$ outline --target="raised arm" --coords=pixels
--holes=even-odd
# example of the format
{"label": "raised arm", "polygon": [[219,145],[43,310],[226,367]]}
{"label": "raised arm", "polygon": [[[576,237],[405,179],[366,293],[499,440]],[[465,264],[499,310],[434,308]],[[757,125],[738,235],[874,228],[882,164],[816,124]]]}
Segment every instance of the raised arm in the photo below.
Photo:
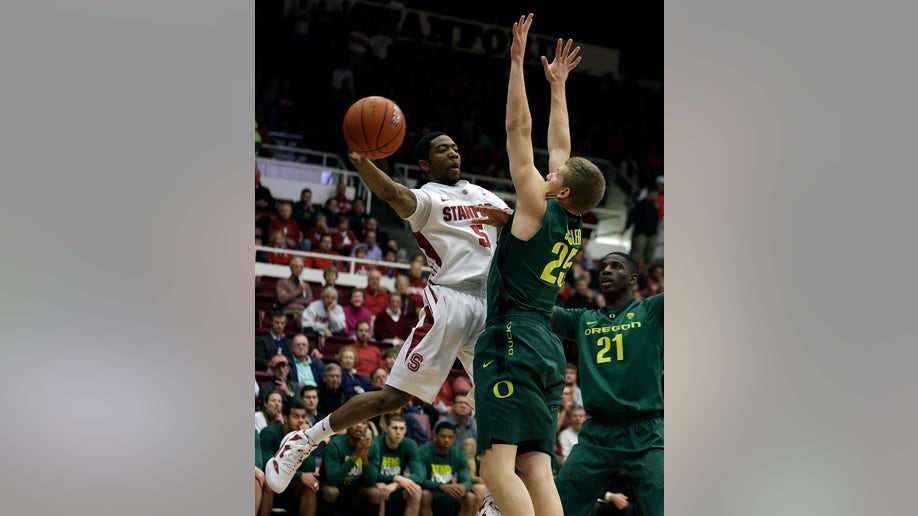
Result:
{"label": "raised arm", "polygon": [[413,192],[406,187],[392,180],[390,176],[375,166],[372,161],[355,152],[351,151],[349,157],[366,185],[376,195],[388,203],[401,218],[406,218],[413,214],[417,205],[417,200]]}
{"label": "raised arm", "polygon": [[581,62],[580,46],[573,48],[573,41],[569,39],[562,49],[563,39],[558,39],[554,60],[550,64],[545,56],[541,56],[541,60],[546,79],[549,83],[551,94],[551,103],[548,130],[549,172],[553,172],[566,163],[570,156],[571,148],[570,127],[566,99],[566,82],[569,72],[575,68]]}
{"label": "raised arm", "polygon": [[541,225],[546,211],[545,182],[535,165],[531,138],[532,122],[525,86],[523,69],[527,37],[533,16],[531,12],[514,24],[512,29],[513,39],[510,51],[511,64],[509,78],[505,125],[507,136],[507,148],[510,174],[517,194],[516,214],[511,227],[512,234],[522,240],[528,240],[537,232]]}

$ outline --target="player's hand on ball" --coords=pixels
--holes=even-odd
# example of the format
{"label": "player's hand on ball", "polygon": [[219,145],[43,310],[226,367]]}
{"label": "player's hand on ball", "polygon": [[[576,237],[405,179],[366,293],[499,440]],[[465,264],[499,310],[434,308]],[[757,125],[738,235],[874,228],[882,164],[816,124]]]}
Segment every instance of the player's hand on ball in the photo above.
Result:
{"label": "player's hand on ball", "polygon": [[349,158],[352,163],[356,165],[367,158],[361,154],[355,151],[350,150],[348,156]]}

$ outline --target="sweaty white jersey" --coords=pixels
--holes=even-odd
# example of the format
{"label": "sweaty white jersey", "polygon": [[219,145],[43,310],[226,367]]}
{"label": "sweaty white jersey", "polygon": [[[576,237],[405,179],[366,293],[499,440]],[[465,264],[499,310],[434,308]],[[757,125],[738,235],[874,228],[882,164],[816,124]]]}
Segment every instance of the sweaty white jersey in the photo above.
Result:
{"label": "sweaty white jersey", "polygon": [[428,280],[436,284],[463,289],[486,289],[490,263],[497,241],[497,227],[485,224],[472,224],[471,220],[481,216],[473,207],[477,205],[491,205],[505,210],[509,206],[494,194],[485,189],[461,179],[454,186],[430,182],[413,191],[417,199],[417,210],[407,218],[419,246],[426,256],[428,265],[433,271]]}

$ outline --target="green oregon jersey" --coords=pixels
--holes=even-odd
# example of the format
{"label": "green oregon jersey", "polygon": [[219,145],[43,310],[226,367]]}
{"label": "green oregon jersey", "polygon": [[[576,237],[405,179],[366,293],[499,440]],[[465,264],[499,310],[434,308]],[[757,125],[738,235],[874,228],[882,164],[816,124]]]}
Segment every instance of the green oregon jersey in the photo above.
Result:
{"label": "green oregon jersey", "polygon": [[662,375],[663,365],[663,323],[664,297],[662,293],[641,301],[633,300],[625,306],[597,309],[557,309],[553,325],[554,332],[561,337],[576,341],[578,350],[578,368],[584,407],[591,415],[628,413],[663,409]]}
{"label": "green oregon jersey", "polygon": [[414,440],[406,437],[402,441],[396,449],[390,449],[386,442],[386,433],[374,436],[374,445],[379,448],[381,455],[381,463],[380,470],[377,476],[377,482],[391,483],[396,475],[409,476],[408,471],[412,477],[423,477],[425,473],[424,467],[420,460],[419,447]]}
{"label": "green oregon jersey", "polygon": [[582,217],[569,214],[557,201],[549,200],[542,225],[536,234],[526,242],[513,237],[510,230],[515,214],[510,217],[499,237],[488,278],[488,324],[498,321],[510,310],[528,311],[549,317],[566,274],[573,262],[574,257],[581,247]]}

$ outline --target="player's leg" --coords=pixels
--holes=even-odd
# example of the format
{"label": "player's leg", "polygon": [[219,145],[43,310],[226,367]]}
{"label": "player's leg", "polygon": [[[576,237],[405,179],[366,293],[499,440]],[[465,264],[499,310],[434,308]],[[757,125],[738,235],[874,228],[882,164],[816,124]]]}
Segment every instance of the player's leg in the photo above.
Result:
{"label": "player's leg", "polygon": [[317,515],[318,497],[317,491],[313,490],[301,483],[296,486],[296,495],[298,499],[298,516],[313,516]]}
{"label": "player's leg", "polygon": [[274,500],[274,493],[266,484],[262,489],[261,501],[257,512],[258,516],[270,516],[272,512]]}
{"label": "player's leg", "polygon": [[431,510],[433,516],[460,516],[460,501],[449,494],[441,491],[432,493]]}
{"label": "player's leg", "polygon": [[422,492],[420,507],[420,516],[433,516],[433,510],[432,506],[433,494],[430,490],[424,489]]}
{"label": "player's leg", "polygon": [[[480,474],[503,516],[534,515],[536,510],[525,483],[515,474],[518,444],[524,445],[523,453],[543,451],[546,471],[550,478],[550,454],[553,448],[556,409],[564,379],[564,361],[561,347],[543,319],[526,314],[512,314],[504,321],[486,328],[476,344],[475,369],[479,449],[482,453]],[[539,508],[541,514],[560,514],[560,504]],[[538,461],[534,461],[528,469],[536,483]]]}
{"label": "player's leg", "polygon": [[420,512],[421,502],[421,494],[413,495],[406,490],[399,488],[393,494],[397,493],[402,500],[404,509],[401,513],[405,516],[418,516]]}
{"label": "player's leg", "polygon": [[381,496],[379,490],[375,487],[366,487],[360,488],[357,492],[357,499],[360,509],[360,514],[378,514],[381,500]]}
{"label": "player's leg", "polygon": [[312,428],[306,430],[305,434],[316,442],[321,441],[330,436],[344,431],[349,427],[385,413],[395,411],[407,404],[413,395],[386,385],[380,390],[359,394],[351,398],[328,416],[328,428],[323,431],[322,424],[318,423]]}
{"label": "player's leg", "polygon": [[477,496],[472,490],[468,490],[460,500],[459,516],[474,516],[478,508],[477,500]]}
{"label": "player's leg", "polygon": [[259,512],[259,508],[261,504],[263,491],[264,487],[264,473],[257,467],[255,467],[255,482],[254,486],[255,502],[255,514],[257,515]]}
{"label": "player's leg", "polygon": [[475,504],[476,508],[481,506],[487,493],[486,485],[482,482],[472,482],[472,492],[476,495],[476,500]]}
{"label": "player's leg", "polygon": [[316,448],[320,442],[352,425],[378,415],[398,409],[411,400],[411,394],[392,388],[387,385],[382,390],[363,393],[353,397],[338,409],[309,429],[290,432],[284,437],[278,450],[265,466],[266,483],[276,492],[282,492],[289,484],[297,468]]}
{"label": "player's leg", "polygon": [[483,450],[481,454],[481,476],[491,493],[503,516],[534,515],[535,511],[532,500],[523,481],[515,472],[517,446],[510,444],[493,444],[490,449]]}
{"label": "player's leg", "polygon": [[565,514],[589,514],[598,499],[603,497],[610,478],[613,472],[619,470],[619,464],[614,454],[604,446],[598,446],[590,440],[590,436],[585,434],[585,427],[578,438],[578,444],[572,448],[567,460],[561,469],[555,482],[561,503]]}
{"label": "player's leg", "polygon": [[460,309],[464,311],[466,319],[462,345],[457,352],[457,357],[472,383],[472,389],[466,394],[466,402],[474,409],[476,408],[474,394],[474,351],[477,340],[484,330],[487,314],[485,298],[477,295],[469,294],[463,294],[456,299],[460,302]]}
{"label": "player's leg", "polygon": [[664,454],[663,449],[654,449],[647,452],[641,460],[642,464],[641,468],[630,475],[635,492],[636,504],[640,508],[642,516],[662,516],[664,508]]}
{"label": "player's leg", "polygon": [[[548,515],[562,515],[562,510],[561,502],[553,478],[551,466],[551,456],[538,450],[520,454],[516,462],[518,473],[529,494],[537,516]],[[507,513],[502,510],[502,515]],[[498,503],[499,508],[503,506]]]}
{"label": "player's leg", "polygon": [[[312,427],[304,431],[291,432],[285,436],[278,451],[266,464],[266,481],[276,493],[284,490],[301,462],[325,439],[359,422],[401,408],[414,396],[428,403],[433,401],[452,368],[461,347],[469,341],[468,335],[470,315],[464,310],[467,304],[464,299],[466,295],[444,287],[429,285],[425,290],[424,315],[400,350],[386,384],[382,390],[359,394]],[[450,310],[454,304],[459,310]]]}
{"label": "player's leg", "polygon": [[[633,502],[639,507],[643,516],[662,516],[664,504],[663,500],[664,486],[664,422],[662,413],[650,413],[634,418],[629,422],[622,422],[603,425],[592,425],[588,429],[586,422],[583,428],[576,449],[580,446],[584,430],[595,437],[597,429],[605,432],[602,436],[606,446],[614,446],[616,455],[614,462],[629,479],[634,490]],[[595,423],[588,419],[587,423]]]}
{"label": "player's leg", "polygon": [[319,494],[322,500],[330,504],[334,504],[337,500],[339,496],[340,492],[338,487],[326,485],[323,485],[320,489]]}

